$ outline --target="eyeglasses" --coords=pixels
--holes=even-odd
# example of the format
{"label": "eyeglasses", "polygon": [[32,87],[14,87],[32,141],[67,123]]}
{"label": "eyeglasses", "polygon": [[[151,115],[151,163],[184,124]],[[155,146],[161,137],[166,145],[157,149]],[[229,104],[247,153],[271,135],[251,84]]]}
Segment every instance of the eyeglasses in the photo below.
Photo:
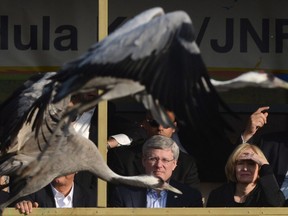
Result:
{"label": "eyeglasses", "polygon": [[171,162],[175,160],[174,158],[169,160],[170,159],[163,158],[161,159],[157,157],[149,157],[145,158],[152,164],[156,164],[154,163],[161,161],[162,163],[162,164],[166,165]]}
{"label": "eyeglasses", "polygon": [[156,120],[152,119],[146,119],[146,122],[152,127],[159,127],[160,125]]}
{"label": "eyeglasses", "polygon": [[[156,120],[152,119],[146,119],[147,122],[151,127],[158,128],[160,125]],[[167,126],[169,127],[167,127],[161,126],[164,128],[166,129],[171,127]]]}

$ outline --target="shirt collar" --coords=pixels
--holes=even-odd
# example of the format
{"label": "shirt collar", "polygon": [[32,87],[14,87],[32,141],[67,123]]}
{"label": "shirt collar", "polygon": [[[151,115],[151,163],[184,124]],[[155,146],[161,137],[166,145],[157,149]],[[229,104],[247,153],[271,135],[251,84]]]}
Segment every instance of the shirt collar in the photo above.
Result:
{"label": "shirt collar", "polygon": [[60,192],[51,184],[49,185],[51,186],[54,197],[56,203],[56,207],[73,207],[72,203],[73,201],[74,186],[74,182],[72,186],[72,187],[69,193],[66,197]]}
{"label": "shirt collar", "polygon": [[154,189],[148,189],[147,194],[152,197],[156,199],[160,197],[164,197],[167,193],[167,191],[165,190],[161,190],[160,193]]}

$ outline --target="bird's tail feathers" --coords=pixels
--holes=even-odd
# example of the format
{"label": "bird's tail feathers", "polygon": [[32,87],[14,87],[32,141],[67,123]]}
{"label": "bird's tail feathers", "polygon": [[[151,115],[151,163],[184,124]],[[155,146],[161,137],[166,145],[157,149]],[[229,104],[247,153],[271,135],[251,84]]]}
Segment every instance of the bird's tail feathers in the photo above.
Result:
{"label": "bird's tail feathers", "polygon": [[169,183],[165,182],[164,183],[162,188],[157,188],[155,189],[162,190],[168,190],[178,194],[182,194],[182,192],[176,188],[170,185]]}
{"label": "bird's tail feathers", "polygon": [[150,175],[140,175],[136,176],[119,176],[115,179],[111,181],[113,182],[127,184],[132,186],[139,187],[150,188],[160,190],[168,190],[178,194],[182,194],[182,192],[176,188],[172,186],[168,183],[164,181],[160,178]]}

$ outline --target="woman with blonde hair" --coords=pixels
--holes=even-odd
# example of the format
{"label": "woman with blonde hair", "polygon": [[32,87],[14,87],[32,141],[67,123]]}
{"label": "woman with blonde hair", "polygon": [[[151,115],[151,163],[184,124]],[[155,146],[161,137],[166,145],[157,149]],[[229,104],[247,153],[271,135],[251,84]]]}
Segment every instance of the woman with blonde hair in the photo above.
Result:
{"label": "woman with blonde hair", "polygon": [[285,201],[285,197],[280,189],[273,173],[273,171],[262,151],[255,145],[244,143],[245,144],[238,145],[229,157],[225,167],[225,171],[228,182],[212,191],[209,195],[207,203],[207,207],[278,207],[283,206]]}

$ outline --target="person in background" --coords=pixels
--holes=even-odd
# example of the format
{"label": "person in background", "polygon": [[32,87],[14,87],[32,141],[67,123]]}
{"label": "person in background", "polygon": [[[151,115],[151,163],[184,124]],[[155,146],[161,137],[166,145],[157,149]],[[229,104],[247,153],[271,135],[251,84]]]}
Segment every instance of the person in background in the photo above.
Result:
{"label": "person in background", "polygon": [[33,208],[43,207],[44,208],[54,207],[57,208],[62,208],[85,207],[97,207],[97,196],[94,191],[86,190],[74,183],[74,179],[75,173],[55,178],[50,184],[38,191],[22,198],[15,204],[15,208],[22,214],[27,214],[31,213]]}
{"label": "person in background", "polygon": [[258,131],[267,124],[269,106],[265,106],[263,107],[259,107],[255,112],[251,114],[245,129],[241,135],[241,139],[237,143],[241,143],[246,141],[256,143],[263,152],[270,164],[272,168],[280,188],[284,194],[286,199],[285,206],[288,206],[288,135],[287,131],[281,131],[270,133],[264,134],[257,138],[255,136]]}
{"label": "person in background", "polygon": [[[142,147],[145,141],[146,140],[140,139],[142,140],[135,140],[128,146],[121,146],[117,148],[110,149],[108,152],[107,157],[108,166],[115,172],[118,174],[127,176],[138,175],[145,173],[144,168],[142,164]],[[179,182],[184,183],[192,187],[198,187],[200,181],[198,177],[198,173],[196,163],[193,157],[189,155],[182,151],[180,151],[179,157],[176,169],[174,170],[171,178]],[[141,125],[141,126],[145,131],[148,139],[154,135],[160,135],[171,138],[176,129],[177,125],[174,113],[167,111],[167,113],[170,118],[173,123],[174,121],[175,128],[169,127],[165,128],[156,121],[155,121],[150,113],[147,113]]]}
{"label": "person in background", "polygon": [[277,183],[272,169],[262,151],[257,146],[246,143],[237,146],[230,156],[225,167],[225,171],[228,182],[210,192],[207,203],[207,207],[279,207],[284,206],[285,198]]}
{"label": "person in background", "polygon": [[[5,202],[9,199],[9,195],[8,190],[10,188],[5,188],[1,190],[0,191],[0,204]],[[9,177],[7,176],[0,176],[0,186],[2,186],[7,185],[9,181]]]}
{"label": "person in background", "polygon": [[173,192],[164,190],[163,191],[151,189],[123,186],[116,186],[108,203],[108,207],[142,207],[153,208],[176,207],[203,207],[202,196],[199,191],[188,186],[171,179],[172,174],[176,167],[179,154],[179,148],[175,141],[167,137],[159,135],[155,135],[148,139],[143,145],[142,162],[146,174],[155,176],[160,178],[164,181],[169,183],[172,186],[180,190],[184,194],[177,194]]}

